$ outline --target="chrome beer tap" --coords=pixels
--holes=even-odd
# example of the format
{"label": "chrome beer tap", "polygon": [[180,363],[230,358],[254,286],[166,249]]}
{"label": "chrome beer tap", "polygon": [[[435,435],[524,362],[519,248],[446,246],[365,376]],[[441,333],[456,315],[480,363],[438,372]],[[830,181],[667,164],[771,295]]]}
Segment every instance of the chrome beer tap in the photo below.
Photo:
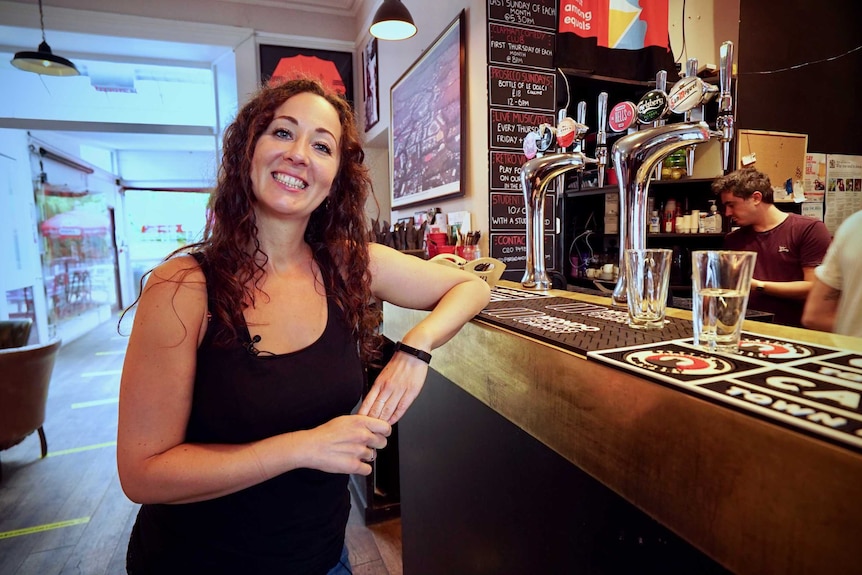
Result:
{"label": "chrome beer tap", "polygon": [[596,146],[596,158],[598,166],[598,187],[603,187],[605,180],[605,171],[608,164],[607,135],[607,124],[608,116],[607,112],[608,92],[601,92],[598,97],[598,101],[597,114],[598,124]]}
{"label": "chrome beer tap", "polygon": [[718,116],[716,122],[716,128],[719,133],[719,137],[722,143],[722,168],[725,173],[730,170],[730,145],[734,135],[733,101],[731,91],[731,86],[733,55],[733,43],[725,40],[720,47],[720,57],[719,78],[720,90],[718,106]]}
{"label": "chrome beer tap", "polygon": [[676,123],[642,130],[622,137],[613,146],[612,151],[620,196],[620,244],[619,277],[612,296],[614,306],[627,306],[625,266],[625,249],[646,249],[646,211],[649,186],[652,172],[663,158],[672,152],[690,145],[706,142],[710,136],[709,127],[704,121],[696,123]]}
{"label": "chrome beer tap", "polygon": [[549,154],[529,160],[521,166],[521,180],[525,201],[527,225],[526,244],[526,269],[521,283],[524,288],[540,290],[549,290],[551,284],[545,265],[544,234],[544,212],[546,192],[549,183],[555,178],[571,170],[581,170],[589,163],[596,163],[595,159],[587,158],[582,152],[570,152]]}
{"label": "chrome beer tap", "polygon": [[[725,170],[729,159],[729,145],[733,135],[732,99],[730,95],[730,80],[732,60],[732,42],[723,42],[720,51],[721,63],[719,112],[716,131],[711,130],[705,122],[684,122],[645,129],[622,137],[613,145],[613,155],[620,193],[620,275],[612,296],[614,305],[625,306],[627,302],[624,249],[644,249],[646,245],[646,207],[651,173],[663,158],[678,149],[706,142],[711,137],[720,138],[723,144],[722,153],[722,163]],[[692,75],[677,82],[667,99],[673,104],[668,106],[673,112],[680,113],[690,110],[712,96],[715,89]],[[660,101],[650,91],[638,105],[638,118],[641,123],[649,123],[659,118],[646,118],[660,108]],[[641,117],[642,109],[646,117]]]}

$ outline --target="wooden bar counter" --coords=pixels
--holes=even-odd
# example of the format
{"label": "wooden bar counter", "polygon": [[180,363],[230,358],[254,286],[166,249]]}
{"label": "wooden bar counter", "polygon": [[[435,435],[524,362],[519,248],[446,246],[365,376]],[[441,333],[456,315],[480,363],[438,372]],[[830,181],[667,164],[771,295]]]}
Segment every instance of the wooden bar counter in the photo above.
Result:
{"label": "wooden bar counter", "polygon": [[[569,573],[652,572],[648,567],[635,571],[613,568],[613,558],[594,559],[596,543],[589,531],[606,515],[603,491],[684,541],[679,552],[703,556],[703,563],[683,563],[678,572],[788,573],[862,573],[862,453],[599,362],[477,319],[468,324],[452,341],[435,351],[425,389],[399,424],[400,439],[402,518],[405,575],[440,572],[441,565],[453,566],[442,573]],[[862,353],[862,339],[748,321],[745,331]],[[426,313],[385,305],[383,333],[395,342]],[[476,519],[471,501],[483,499],[485,487],[496,496],[482,508],[494,517]],[[610,306],[609,299],[554,290],[547,294]],[[471,428],[477,418],[505,425],[487,438]],[[542,563],[541,556],[559,557],[558,543],[572,564]],[[529,536],[545,522],[554,526],[547,535]],[[492,475],[482,476],[484,461],[498,461]],[[621,539],[635,532],[619,526],[610,529]],[[690,320],[690,312],[670,309],[667,315]],[[523,449],[536,453],[535,463],[519,458]],[[556,540],[561,525],[575,534]],[[533,561],[543,567],[525,571],[523,566]],[[518,283],[500,282],[504,287],[521,288]],[[593,481],[579,495],[570,493]],[[520,447],[512,453],[509,437]],[[615,553],[613,544],[601,553]],[[443,404],[428,412],[433,401]]]}

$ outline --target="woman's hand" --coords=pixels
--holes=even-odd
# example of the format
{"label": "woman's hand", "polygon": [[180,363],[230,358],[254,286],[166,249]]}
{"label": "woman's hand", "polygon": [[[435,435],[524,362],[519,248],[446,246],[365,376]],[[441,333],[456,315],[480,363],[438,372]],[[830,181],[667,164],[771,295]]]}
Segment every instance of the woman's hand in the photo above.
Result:
{"label": "woman's hand", "polygon": [[387,438],[391,433],[391,425],[384,420],[363,415],[347,415],[338,417],[307,432],[311,438],[311,447],[306,451],[308,460],[303,466],[331,473],[340,473],[369,475],[372,470],[370,463],[376,458],[376,450],[384,448],[387,444]]}
{"label": "woman's hand", "polygon": [[396,352],[381,372],[359,408],[358,413],[386,421],[390,424],[394,424],[402,417],[421,391],[427,374],[428,364],[413,356],[405,353]]}

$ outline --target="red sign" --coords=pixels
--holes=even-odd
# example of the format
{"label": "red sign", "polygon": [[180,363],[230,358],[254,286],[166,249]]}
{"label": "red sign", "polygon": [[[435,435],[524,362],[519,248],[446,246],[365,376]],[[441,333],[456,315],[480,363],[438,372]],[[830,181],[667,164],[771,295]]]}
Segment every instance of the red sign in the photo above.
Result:
{"label": "red sign", "polygon": [[625,131],[634,124],[637,111],[636,106],[631,102],[625,101],[619,103],[612,108],[609,115],[608,122],[609,127],[615,132],[621,132]]}

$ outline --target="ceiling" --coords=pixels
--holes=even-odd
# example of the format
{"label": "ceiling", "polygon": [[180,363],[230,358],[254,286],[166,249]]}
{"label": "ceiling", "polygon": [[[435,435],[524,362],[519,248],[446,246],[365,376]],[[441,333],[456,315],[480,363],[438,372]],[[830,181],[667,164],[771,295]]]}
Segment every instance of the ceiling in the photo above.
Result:
{"label": "ceiling", "polygon": [[[190,43],[91,34],[51,29],[46,16],[46,38],[54,52],[72,59],[94,59],[134,63],[177,64],[206,67],[233,49],[234,39],[225,39],[225,45]],[[169,150],[212,151],[214,147],[213,137],[209,136],[69,131],[53,132],[64,139],[73,139],[85,144],[118,151],[131,150]],[[260,7],[338,15],[356,19],[367,0],[209,0],[228,4],[243,5],[247,8]],[[0,52],[14,52],[22,49],[33,50],[41,40],[40,29],[0,25]]]}

